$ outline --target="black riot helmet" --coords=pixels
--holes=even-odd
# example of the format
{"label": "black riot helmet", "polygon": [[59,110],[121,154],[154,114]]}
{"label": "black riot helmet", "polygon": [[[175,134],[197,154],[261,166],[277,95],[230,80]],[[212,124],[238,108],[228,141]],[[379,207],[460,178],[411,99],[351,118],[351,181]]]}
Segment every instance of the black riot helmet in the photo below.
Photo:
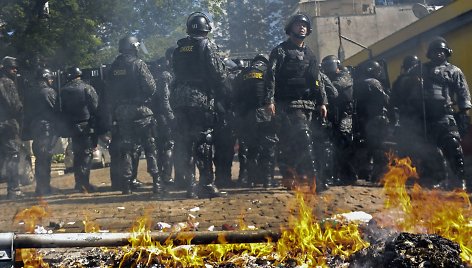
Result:
{"label": "black riot helmet", "polygon": [[436,50],[443,50],[445,53],[446,57],[450,57],[452,54],[452,49],[449,48],[447,43],[445,39],[441,37],[438,37],[429,44],[427,54],[427,56],[430,60],[433,56],[432,52],[433,53]]}
{"label": "black riot helmet", "polygon": [[140,43],[137,38],[138,37],[132,36],[126,36],[119,40],[119,52],[125,54],[136,54],[138,51],[139,46],[140,48]]}
{"label": "black riot helmet", "polygon": [[383,69],[381,65],[377,61],[373,60],[370,60],[364,64],[362,68],[364,74],[369,78],[371,78],[380,79],[382,75],[382,71]]}
{"label": "black riot helmet", "polygon": [[327,74],[335,74],[337,71],[341,66],[340,60],[334,55],[328,55],[322,59],[321,66],[323,72]]}
{"label": "black riot helmet", "polygon": [[54,79],[54,75],[53,74],[49,69],[45,68],[42,68],[38,70],[37,74],[37,78],[40,80],[49,81],[47,80],[52,80]]}
{"label": "black riot helmet", "polygon": [[187,20],[186,26],[187,28],[187,34],[194,34],[198,35],[203,33],[207,33],[211,31],[212,29],[211,24],[210,26],[211,21],[210,20],[204,13],[200,12],[195,12],[191,14],[190,14]]}
{"label": "black riot helmet", "polygon": [[241,69],[240,70],[244,69],[245,65],[243,60],[241,59],[239,59],[235,58],[237,59],[232,59],[233,62],[237,65],[237,69]]}
{"label": "black riot helmet", "polygon": [[306,36],[300,36],[303,38],[311,34],[312,30],[312,27],[310,18],[306,15],[302,13],[297,13],[299,14],[296,14],[291,17],[290,18],[285,26],[284,30],[287,35],[290,35],[291,28],[294,23],[297,22],[305,22],[307,25],[307,32]]}
{"label": "black riot helmet", "polygon": [[407,71],[420,64],[420,60],[419,60],[418,56],[414,55],[407,55],[403,60],[402,66],[403,70]]}
{"label": "black riot helmet", "polygon": [[259,54],[257,55],[252,59],[251,64],[252,64],[258,61],[265,62],[263,63],[268,64],[269,62],[267,55],[263,54]]}
{"label": "black riot helmet", "polygon": [[67,69],[66,74],[66,79],[69,81],[78,77],[82,76],[82,71],[77,67],[71,67]]}
{"label": "black riot helmet", "polygon": [[16,58],[10,56],[6,56],[2,59],[1,64],[3,67],[4,68],[18,68],[18,62]]}

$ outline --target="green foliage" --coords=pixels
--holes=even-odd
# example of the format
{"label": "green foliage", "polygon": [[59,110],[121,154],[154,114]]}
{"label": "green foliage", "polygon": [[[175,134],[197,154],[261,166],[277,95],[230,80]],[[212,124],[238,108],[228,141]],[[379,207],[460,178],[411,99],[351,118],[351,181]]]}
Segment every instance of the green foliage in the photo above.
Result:
{"label": "green foliage", "polygon": [[49,0],[50,11],[49,18],[40,19],[38,15],[38,4],[42,0],[2,0],[2,7],[0,11],[0,57],[10,55],[18,57],[25,62],[34,62],[38,59],[45,59],[49,67],[54,68],[76,65],[84,68],[112,62],[117,53],[117,41],[126,34],[133,34],[145,42],[149,55],[140,54],[146,60],[152,60],[163,55],[167,48],[175,45],[176,40],[185,36],[185,24],[188,14],[194,11],[206,11],[215,22],[215,32],[213,36],[228,50],[235,52],[254,51],[266,51],[285,36],[281,32],[282,24],[272,22],[281,19],[293,11],[295,0],[236,0],[232,1],[224,0],[121,0]]}
{"label": "green foliage", "polygon": [[65,155],[63,154],[54,154],[52,157],[52,163],[64,163],[65,157]]}
{"label": "green foliage", "polygon": [[217,38],[223,46],[225,48],[230,51],[231,57],[251,57],[258,53],[267,53],[280,42],[286,38],[285,34],[283,30],[285,21],[295,10],[299,0],[259,0],[255,1],[249,0],[233,0],[228,2],[222,7],[226,12],[226,16],[222,19],[223,21],[217,31],[221,32]]}

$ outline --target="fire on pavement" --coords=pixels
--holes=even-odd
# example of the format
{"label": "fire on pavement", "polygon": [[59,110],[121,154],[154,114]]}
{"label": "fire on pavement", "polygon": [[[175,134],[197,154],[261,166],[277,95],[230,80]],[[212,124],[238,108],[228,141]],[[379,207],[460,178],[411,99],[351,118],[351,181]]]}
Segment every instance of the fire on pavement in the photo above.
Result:
{"label": "fire on pavement", "polygon": [[[215,236],[203,243],[195,243],[204,233],[196,231],[190,220],[178,230],[169,228],[161,230],[167,235],[167,239],[156,239],[155,233],[151,231],[153,214],[147,213],[137,220],[128,236],[127,245],[96,249],[89,252],[89,256],[73,260],[66,258],[49,263],[43,260],[43,256],[34,249],[18,248],[16,263],[24,267],[223,267],[393,267],[423,267],[420,265],[433,265],[433,267],[462,267],[472,264],[472,212],[469,198],[464,191],[445,192],[436,190],[425,190],[416,184],[410,189],[407,185],[407,180],[418,177],[410,159],[391,158],[387,174],[383,177],[384,191],[387,200],[383,211],[375,215],[368,223],[356,220],[350,220],[336,215],[328,219],[316,219],[309,201],[315,194],[300,191],[296,193],[296,211],[287,226],[281,226],[280,231],[273,233],[256,230],[247,232],[247,226],[241,223],[239,231],[215,232]],[[34,233],[36,223],[48,215],[46,203],[40,204],[17,214],[15,221],[24,223],[26,233]],[[87,232],[99,232],[101,227],[86,218],[83,222]],[[261,233],[267,236],[251,240],[251,236]],[[212,232],[206,232],[205,236],[211,235]],[[241,236],[231,236],[232,232]]]}

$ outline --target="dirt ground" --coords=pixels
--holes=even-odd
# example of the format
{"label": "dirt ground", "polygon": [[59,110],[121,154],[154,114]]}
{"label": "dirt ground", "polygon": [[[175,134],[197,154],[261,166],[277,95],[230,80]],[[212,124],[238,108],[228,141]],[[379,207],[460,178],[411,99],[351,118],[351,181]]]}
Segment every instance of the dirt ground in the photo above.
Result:
{"label": "dirt ground", "polygon": [[[22,187],[27,197],[21,200],[13,201],[5,200],[6,190],[6,183],[0,184],[0,207],[3,211],[0,221],[0,232],[24,232],[22,225],[14,221],[14,217],[18,212],[39,204],[40,200],[46,201],[48,213],[38,224],[45,226],[61,224],[61,231],[70,232],[81,232],[85,229],[82,221],[86,218],[97,223],[101,229],[117,232],[128,231],[136,219],[145,214],[149,215],[154,222],[164,222],[170,225],[187,221],[189,217],[195,217],[194,221],[199,223],[198,229],[206,230],[213,225],[216,231],[223,225],[236,225],[242,222],[262,229],[275,228],[286,225],[295,205],[294,191],[290,191],[281,187],[269,189],[259,188],[236,188],[222,189],[229,194],[221,198],[192,200],[186,199],[184,190],[173,190],[164,199],[152,195],[151,186],[152,179],[146,172],[146,161],[141,161],[139,169],[139,179],[145,182],[145,187],[130,195],[122,195],[121,192],[111,190],[109,176],[109,168],[93,170],[91,176],[91,182],[100,187],[100,192],[87,194],[73,192],[74,180],[72,173],[52,178],[52,186],[56,188],[55,194],[40,199],[34,196],[34,185]],[[384,201],[381,187],[370,185],[361,182],[357,185],[332,187],[315,198],[311,202],[317,216],[323,218],[335,213],[353,211],[363,211],[369,213],[375,213],[381,210],[384,205]],[[238,173],[238,163],[235,161],[233,168],[233,179],[235,180]]]}
{"label": "dirt ground", "polygon": [[[167,224],[176,228],[191,224],[199,231],[213,230],[238,229],[241,224],[259,229],[278,230],[282,227],[288,227],[290,218],[297,214],[295,192],[281,187],[269,189],[260,188],[233,188],[221,189],[229,194],[224,197],[209,199],[185,199],[185,191],[173,190],[164,198],[155,197],[152,193],[151,177],[147,174],[145,161],[141,160],[137,177],[145,183],[145,187],[129,195],[122,195],[121,192],[111,190],[108,168],[92,170],[91,182],[100,187],[100,192],[87,194],[73,192],[74,180],[72,173],[53,177],[52,186],[56,189],[53,195],[42,198],[34,197],[35,184],[23,187],[27,198],[21,200],[13,201],[6,200],[6,183],[0,183],[0,232],[24,233],[26,225],[13,219],[18,213],[39,204],[46,204],[48,214],[35,221],[43,232],[63,233],[85,232],[84,220],[97,224],[102,232],[128,232],[139,217],[146,215],[151,219],[151,231],[157,230],[163,225]],[[327,218],[336,213],[358,211],[374,214],[381,211],[384,206],[384,199],[381,187],[360,181],[357,185],[332,187],[318,196],[307,194],[317,219]],[[64,256],[81,256],[87,249],[68,248],[66,249],[41,249],[46,260],[56,261]],[[235,161],[232,172],[235,181],[240,167]],[[301,189],[307,191],[306,187]]]}

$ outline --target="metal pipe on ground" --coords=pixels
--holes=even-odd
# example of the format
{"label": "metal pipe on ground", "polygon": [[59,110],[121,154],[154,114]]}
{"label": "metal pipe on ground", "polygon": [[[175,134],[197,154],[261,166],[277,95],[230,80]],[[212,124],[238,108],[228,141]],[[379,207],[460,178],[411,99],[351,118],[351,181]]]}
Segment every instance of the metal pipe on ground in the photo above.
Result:
{"label": "metal pipe on ground", "polygon": [[[15,249],[24,248],[59,248],[82,247],[116,247],[130,245],[130,240],[132,233],[57,233],[53,234],[15,234],[13,237],[13,244]],[[151,240],[163,244],[167,241],[172,241],[174,245],[178,245],[187,244],[187,241],[191,239],[190,244],[195,245],[229,243],[227,244],[244,243],[263,243],[269,241],[277,241],[281,236],[281,231],[257,230],[245,230],[243,231],[191,231],[174,233],[164,232],[150,232]]]}

